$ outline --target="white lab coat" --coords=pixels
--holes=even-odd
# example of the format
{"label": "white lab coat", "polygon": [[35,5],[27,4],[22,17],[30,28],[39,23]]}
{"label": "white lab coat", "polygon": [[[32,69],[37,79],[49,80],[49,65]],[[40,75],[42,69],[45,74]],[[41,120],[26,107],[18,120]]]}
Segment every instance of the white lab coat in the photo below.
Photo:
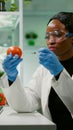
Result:
{"label": "white lab coat", "polygon": [[54,77],[50,73],[48,70],[41,65],[37,68],[37,69],[33,76],[31,81],[29,82],[27,86],[23,86],[23,84],[21,82],[19,77],[18,76],[16,80],[9,88],[8,81],[6,75],[1,78],[0,83],[3,88],[3,91],[6,97],[9,104],[15,111],[20,112],[31,112],[36,110],[40,108],[41,106],[43,115],[47,117],[48,119],[52,120],[50,112],[48,108],[48,98],[50,91],[51,86],[53,87],[58,94],[59,96],[67,107],[71,113],[72,116],[73,114],[73,81],[72,79],[65,69],[64,69],[60,75],[59,79],[56,81]]}

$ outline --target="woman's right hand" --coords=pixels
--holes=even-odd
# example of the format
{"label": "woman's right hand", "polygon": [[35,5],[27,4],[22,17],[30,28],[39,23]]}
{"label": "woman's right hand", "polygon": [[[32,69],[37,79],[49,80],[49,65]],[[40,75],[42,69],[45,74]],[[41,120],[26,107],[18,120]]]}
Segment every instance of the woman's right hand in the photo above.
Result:
{"label": "woman's right hand", "polygon": [[13,57],[11,52],[10,54],[6,56],[2,63],[3,68],[7,75],[9,80],[13,82],[13,80],[14,82],[16,78],[18,74],[18,72],[17,67],[19,63],[24,59],[20,58],[19,58],[17,54],[14,56]]}

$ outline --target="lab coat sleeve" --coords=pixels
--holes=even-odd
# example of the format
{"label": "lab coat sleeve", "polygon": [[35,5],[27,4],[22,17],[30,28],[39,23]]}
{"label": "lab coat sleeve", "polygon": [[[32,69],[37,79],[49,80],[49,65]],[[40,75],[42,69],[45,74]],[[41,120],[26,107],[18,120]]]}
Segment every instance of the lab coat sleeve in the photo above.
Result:
{"label": "lab coat sleeve", "polygon": [[20,112],[31,112],[36,110],[40,108],[41,103],[40,96],[40,88],[39,90],[40,86],[40,83],[41,79],[39,78],[41,78],[39,74],[40,70],[38,69],[33,76],[31,81],[30,82],[27,87],[23,87],[23,86],[21,82],[19,77],[18,76],[16,80],[9,88],[8,82],[7,84],[8,80],[7,81],[6,76],[2,79],[1,80],[2,85],[5,86],[6,83],[7,87],[3,88],[2,89],[6,97],[8,103],[15,111]]}
{"label": "lab coat sleeve", "polygon": [[56,81],[54,77],[52,80],[52,85],[54,89],[58,95],[61,99],[68,109],[70,112],[72,116],[73,114],[73,79],[72,78],[65,69],[61,72],[59,79]]}

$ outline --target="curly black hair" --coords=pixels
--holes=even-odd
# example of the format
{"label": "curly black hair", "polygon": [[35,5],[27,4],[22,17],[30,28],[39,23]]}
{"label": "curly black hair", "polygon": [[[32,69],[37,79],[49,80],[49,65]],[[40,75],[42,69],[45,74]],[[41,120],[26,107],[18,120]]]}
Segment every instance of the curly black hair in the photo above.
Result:
{"label": "curly black hair", "polygon": [[47,25],[48,25],[51,20],[56,19],[58,20],[65,25],[65,27],[69,32],[73,33],[73,13],[71,12],[60,12],[58,13],[52,17],[50,19]]}

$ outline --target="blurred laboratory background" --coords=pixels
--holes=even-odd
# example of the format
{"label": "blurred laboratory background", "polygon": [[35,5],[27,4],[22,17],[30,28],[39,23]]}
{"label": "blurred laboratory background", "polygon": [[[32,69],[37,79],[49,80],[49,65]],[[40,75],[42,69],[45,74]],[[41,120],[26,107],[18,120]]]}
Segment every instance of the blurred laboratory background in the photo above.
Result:
{"label": "blurred laboratory background", "polygon": [[[23,81],[23,84],[27,84],[31,78],[34,72],[38,66],[39,65],[38,58],[38,49],[42,47],[46,47],[45,35],[46,27],[50,17],[54,15],[56,13],[62,11],[72,11],[73,13],[73,0],[0,0],[0,57],[1,61],[2,59],[6,53],[7,48],[10,46],[17,45],[21,47],[23,52],[23,63],[21,63],[21,65],[18,69],[20,70],[20,74]],[[0,64],[0,69],[2,69],[1,66]]]}

